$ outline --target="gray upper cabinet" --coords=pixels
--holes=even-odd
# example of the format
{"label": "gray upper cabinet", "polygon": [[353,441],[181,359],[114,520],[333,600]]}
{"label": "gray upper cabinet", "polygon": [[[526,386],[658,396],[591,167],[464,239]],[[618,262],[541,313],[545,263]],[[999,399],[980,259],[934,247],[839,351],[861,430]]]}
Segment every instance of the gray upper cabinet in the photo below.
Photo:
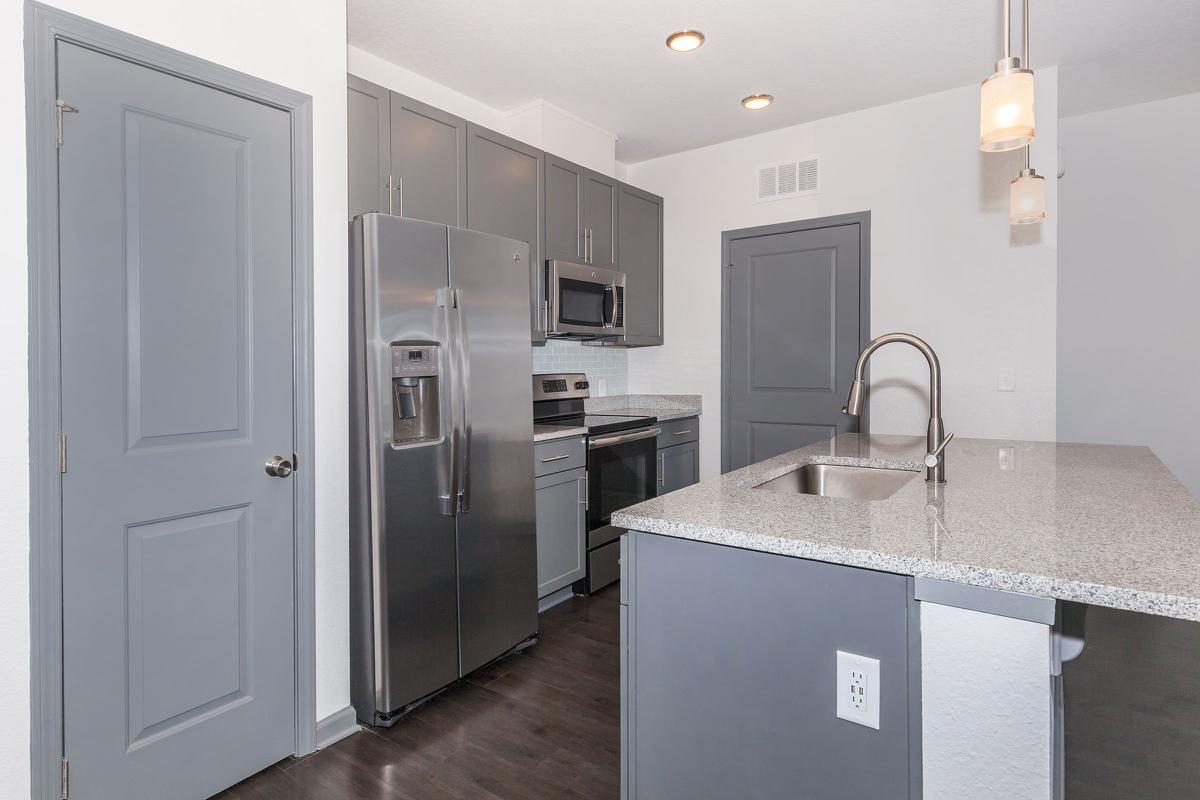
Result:
{"label": "gray upper cabinet", "polygon": [[394,213],[402,216],[465,228],[467,124],[465,120],[393,92],[391,96],[391,170],[395,200]]}
{"label": "gray upper cabinet", "polygon": [[544,293],[541,264],[541,214],[544,186],[543,151],[469,122],[467,128],[467,193],[466,224],[471,229],[528,242],[530,250],[531,339],[536,342],[545,340]]}
{"label": "gray upper cabinet", "polygon": [[605,268],[613,268],[616,263],[616,250],[617,222],[616,213],[618,181],[587,169],[583,180],[582,224],[587,237],[586,263]]}
{"label": "gray upper cabinet", "polygon": [[368,212],[386,213],[482,231],[528,242],[530,249],[530,321],[532,342],[544,343],[546,326],[545,265],[548,260],[563,260],[626,272],[625,340],[593,344],[639,346],[663,344],[662,304],[663,206],[662,198],[349,74],[348,91],[349,218]]}
{"label": "gray upper cabinet", "polygon": [[547,260],[563,260],[573,262],[583,262],[583,231],[581,206],[586,169],[547,152],[545,156],[545,251],[543,258]]}
{"label": "gray upper cabinet", "polygon": [[617,225],[616,212],[617,180],[547,153],[545,157],[546,169],[545,256],[546,260],[565,260],[612,269],[615,265]]}
{"label": "gray upper cabinet", "polygon": [[663,292],[663,198],[622,183],[617,186],[617,236],[616,265],[626,274],[625,335],[624,344],[638,346],[663,344],[663,321],[662,314]]}
{"label": "gray upper cabinet", "polygon": [[382,87],[352,75],[348,79],[348,99],[349,218],[371,212],[387,212],[389,200],[387,186],[390,174],[390,92]]}

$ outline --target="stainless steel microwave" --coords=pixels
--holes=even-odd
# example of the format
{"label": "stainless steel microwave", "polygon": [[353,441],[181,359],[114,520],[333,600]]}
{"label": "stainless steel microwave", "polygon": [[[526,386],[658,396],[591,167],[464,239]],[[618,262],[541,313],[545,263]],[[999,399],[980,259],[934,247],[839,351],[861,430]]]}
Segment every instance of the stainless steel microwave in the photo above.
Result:
{"label": "stainless steel microwave", "polygon": [[548,336],[582,338],[624,337],[625,274],[622,272],[551,259],[547,264]]}

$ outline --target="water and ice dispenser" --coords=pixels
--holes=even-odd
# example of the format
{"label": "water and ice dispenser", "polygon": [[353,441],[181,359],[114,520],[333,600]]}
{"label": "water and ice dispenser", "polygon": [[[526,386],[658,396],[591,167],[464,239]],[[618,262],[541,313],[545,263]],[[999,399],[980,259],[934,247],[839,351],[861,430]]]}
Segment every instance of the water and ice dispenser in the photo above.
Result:
{"label": "water and ice dispenser", "polygon": [[436,441],[441,437],[439,389],[440,367],[439,344],[395,342],[391,346],[392,378],[392,444],[397,446]]}

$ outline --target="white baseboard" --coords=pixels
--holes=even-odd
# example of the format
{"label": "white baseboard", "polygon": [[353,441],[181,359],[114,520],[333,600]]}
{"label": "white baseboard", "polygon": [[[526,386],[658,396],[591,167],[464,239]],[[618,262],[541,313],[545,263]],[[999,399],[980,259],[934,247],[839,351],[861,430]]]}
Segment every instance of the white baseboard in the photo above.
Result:
{"label": "white baseboard", "polygon": [[316,728],[316,745],[318,749],[323,749],[359,731],[360,727],[357,721],[355,712],[352,707],[346,707],[318,721]]}

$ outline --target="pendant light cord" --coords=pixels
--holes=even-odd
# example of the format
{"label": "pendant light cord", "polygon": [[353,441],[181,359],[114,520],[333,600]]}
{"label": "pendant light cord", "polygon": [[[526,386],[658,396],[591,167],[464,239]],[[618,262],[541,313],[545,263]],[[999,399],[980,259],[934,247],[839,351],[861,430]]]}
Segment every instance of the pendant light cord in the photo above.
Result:
{"label": "pendant light cord", "polygon": [[1011,57],[1011,0],[1004,0],[1003,11],[1004,43],[1004,59]]}
{"label": "pendant light cord", "polygon": [[1023,5],[1023,67],[1030,70],[1029,55],[1029,33],[1030,29],[1029,14],[1029,0],[1024,0]]}

